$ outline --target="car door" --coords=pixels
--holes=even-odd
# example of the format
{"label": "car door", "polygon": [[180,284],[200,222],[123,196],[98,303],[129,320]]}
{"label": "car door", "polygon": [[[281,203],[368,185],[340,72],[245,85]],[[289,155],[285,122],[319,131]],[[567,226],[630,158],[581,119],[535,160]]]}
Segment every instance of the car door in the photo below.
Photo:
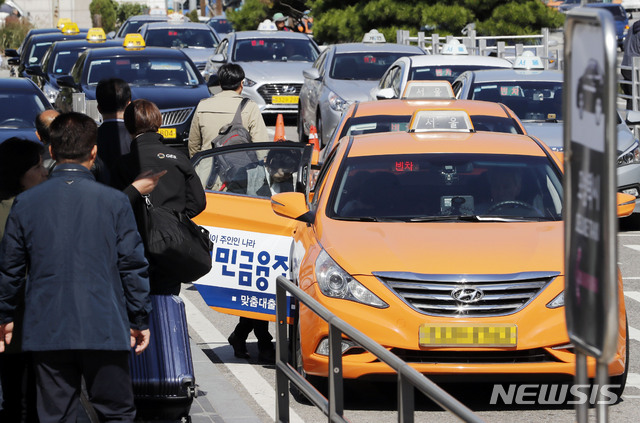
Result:
{"label": "car door", "polygon": [[[289,276],[292,233],[297,221],[276,215],[272,210],[270,198],[274,192],[294,191],[305,192],[313,145],[286,142],[251,143],[217,148],[196,154],[192,159],[197,174],[205,188],[207,203],[205,210],[193,220],[208,229],[214,245],[211,272],[193,283],[209,306],[222,313],[275,321],[275,283],[277,275]],[[284,182],[278,182],[269,166],[277,166],[277,162],[291,171],[291,185],[284,189]]]}

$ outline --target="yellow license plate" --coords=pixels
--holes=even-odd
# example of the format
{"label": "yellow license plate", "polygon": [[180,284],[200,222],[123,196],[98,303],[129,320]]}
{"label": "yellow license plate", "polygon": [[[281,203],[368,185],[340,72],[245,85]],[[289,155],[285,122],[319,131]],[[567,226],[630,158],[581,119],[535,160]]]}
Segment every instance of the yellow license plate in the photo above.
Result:
{"label": "yellow license plate", "polygon": [[299,97],[297,96],[272,96],[272,104],[297,104],[298,102]]}
{"label": "yellow license plate", "polygon": [[512,324],[485,324],[469,325],[454,323],[449,324],[424,324],[419,327],[419,342],[421,346],[430,347],[515,347],[517,343],[517,326]]}
{"label": "yellow license plate", "polygon": [[162,135],[165,138],[176,138],[176,128],[159,128],[158,133]]}

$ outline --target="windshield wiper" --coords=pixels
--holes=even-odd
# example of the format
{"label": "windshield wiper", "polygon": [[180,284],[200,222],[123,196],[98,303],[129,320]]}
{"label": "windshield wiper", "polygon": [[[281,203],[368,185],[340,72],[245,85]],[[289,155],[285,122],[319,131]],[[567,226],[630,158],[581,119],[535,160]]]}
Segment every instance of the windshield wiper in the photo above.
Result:
{"label": "windshield wiper", "polygon": [[405,221],[400,219],[394,218],[381,217],[367,216],[361,216],[347,217],[337,216],[333,219],[340,220],[351,221],[374,222],[390,222]]}
{"label": "windshield wiper", "polygon": [[517,222],[529,220],[529,218],[513,217],[490,216],[472,215],[446,215],[444,216],[421,216],[408,219],[409,222],[426,222],[449,221],[479,222]]}

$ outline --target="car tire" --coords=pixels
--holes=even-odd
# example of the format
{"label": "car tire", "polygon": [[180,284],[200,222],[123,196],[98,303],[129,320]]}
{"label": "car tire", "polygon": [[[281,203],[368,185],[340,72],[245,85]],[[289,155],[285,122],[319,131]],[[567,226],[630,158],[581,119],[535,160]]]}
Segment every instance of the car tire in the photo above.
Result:
{"label": "car tire", "polygon": [[298,109],[297,126],[298,138],[299,142],[306,143],[308,143],[309,139],[307,134],[305,134],[304,129],[302,107],[301,103],[298,103]]}
{"label": "car tire", "polygon": [[[326,397],[326,378],[308,375],[304,370],[301,348],[300,333],[300,329],[298,321],[298,313],[296,313],[294,324],[289,326],[290,354],[290,362],[293,368],[300,374]],[[311,404],[311,402],[295,384],[290,383],[290,393],[297,402],[303,404]],[[297,310],[300,303],[297,303],[296,311]]]}
{"label": "car tire", "polygon": [[318,140],[320,148],[324,148],[325,144],[323,140],[323,123],[322,118],[319,110],[318,109],[317,114],[317,123],[316,127],[318,136]]}

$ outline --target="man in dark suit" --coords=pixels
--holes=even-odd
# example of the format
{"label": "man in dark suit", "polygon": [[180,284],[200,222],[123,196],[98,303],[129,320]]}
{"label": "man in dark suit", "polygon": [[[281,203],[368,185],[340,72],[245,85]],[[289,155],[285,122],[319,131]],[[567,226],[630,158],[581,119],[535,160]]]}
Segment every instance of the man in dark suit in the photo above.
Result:
{"label": "man in dark suit", "polygon": [[97,142],[98,150],[98,156],[102,161],[106,168],[107,176],[98,178],[101,182],[108,183],[109,179],[109,175],[115,164],[121,156],[130,152],[131,138],[124,124],[124,111],[126,107],[131,101],[131,91],[127,82],[121,79],[115,78],[101,80],[98,84],[96,90],[96,97],[98,105],[98,111],[102,114],[103,121],[98,130]]}

